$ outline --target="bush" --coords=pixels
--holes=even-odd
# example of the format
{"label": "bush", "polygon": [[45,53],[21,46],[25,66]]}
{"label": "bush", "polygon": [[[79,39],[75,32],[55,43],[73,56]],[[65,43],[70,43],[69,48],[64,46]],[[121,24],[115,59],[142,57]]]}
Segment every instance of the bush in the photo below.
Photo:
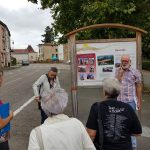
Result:
{"label": "bush", "polygon": [[142,63],[142,68],[143,70],[147,70],[150,71],[150,60],[144,60]]}
{"label": "bush", "polygon": [[12,66],[16,65],[17,63],[17,62],[16,58],[12,57],[11,58]]}

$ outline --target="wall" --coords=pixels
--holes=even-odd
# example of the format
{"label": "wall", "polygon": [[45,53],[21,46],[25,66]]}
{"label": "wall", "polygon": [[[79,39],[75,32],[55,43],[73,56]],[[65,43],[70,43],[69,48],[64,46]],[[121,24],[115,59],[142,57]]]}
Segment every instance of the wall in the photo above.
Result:
{"label": "wall", "polygon": [[58,55],[58,49],[56,52],[57,46],[53,46],[50,44],[40,44],[39,47],[39,57],[40,55],[39,60],[45,61],[50,60],[51,60],[53,54],[54,55]]}
{"label": "wall", "polygon": [[63,49],[63,45],[58,45],[58,57],[60,61],[64,60],[64,54]]}
{"label": "wall", "polygon": [[0,67],[9,66],[11,61],[10,58],[10,33],[7,27],[4,23],[0,21]]}
{"label": "wall", "polygon": [[32,62],[37,62],[38,60],[38,53],[34,53],[36,52],[32,53],[29,53],[29,61]]}
{"label": "wall", "polygon": [[28,54],[12,54],[12,58],[13,57],[17,59],[17,63],[21,63],[22,60],[29,60],[29,58]]}

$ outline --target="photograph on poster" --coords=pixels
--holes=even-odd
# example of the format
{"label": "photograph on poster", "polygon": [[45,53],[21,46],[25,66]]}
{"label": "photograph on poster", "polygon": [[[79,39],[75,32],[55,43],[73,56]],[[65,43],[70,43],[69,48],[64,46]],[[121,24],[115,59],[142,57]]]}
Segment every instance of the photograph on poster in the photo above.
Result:
{"label": "photograph on poster", "polygon": [[102,65],[114,65],[114,55],[100,55],[102,56],[97,56],[97,61],[99,66]]}
{"label": "photograph on poster", "polygon": [[94,58],[89,58],[89,61],[90,65],[94,65]]}
{"label": "photograph on poster", "polygon": [[113,67],[104,67],[103,69],[102,67],[102,72],[113,72]]}
{"label": "photograph on poster", "polygon": [[115,68],[121,67],[120,66],[121,63],[117,63],[116,61],[115,66]]}
{"label": "photograph on poster", "polygon": [[88,58],[84,58],[84,65],[88,65],[89,63],[89,59]]}
{"label": "photograph on poster", "polygon": [[90,80],[91,80],[95,79],[94,74],[90,73],[87,74],[87,79]]}
{"label": "photograph on poster", "polygon": [[85,80],[85,74],[81,73],[80,76],[80,80]]}
{"label": "photograph on poster", "polygon": [[86,66],[78,66],[78,72],[86,72]]}
{"label": "photograph on poster", "polygon": [[84,62],[83,58],[78,58],[78,65],[83,65],[84,63]]}
{"label": "photograph on poster", "polygon": [[94,72],[94,66],[90,66],[89,72]]}

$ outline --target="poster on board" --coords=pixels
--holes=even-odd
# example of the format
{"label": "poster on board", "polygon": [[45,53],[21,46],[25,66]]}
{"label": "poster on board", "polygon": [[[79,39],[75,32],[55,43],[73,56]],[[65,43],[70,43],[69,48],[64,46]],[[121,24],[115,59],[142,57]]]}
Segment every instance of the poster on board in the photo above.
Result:
{"label": "poster on board", "polygon": [[78,44],[76,45],[77,53],[77,76],[78,86],[83,86],[98,85],[98,86],[102,85],[102,80],[107,77],[114,77],[116,68],[120,66],[120,59],[123,54],[127,54],[130,55],[132,61],[131,62],[132,67],[135,68],[136,68],[136,41],[131,41],[133,42],[119,42],[99,43],[90,43]]}
{"label": "poster on board", "polygon": [[89,53],[87,54],[81,54],[77,55],[77,73],[79,81],[83,81],[90,82],[94,80],[96,80],[96,58],[94,53]]}

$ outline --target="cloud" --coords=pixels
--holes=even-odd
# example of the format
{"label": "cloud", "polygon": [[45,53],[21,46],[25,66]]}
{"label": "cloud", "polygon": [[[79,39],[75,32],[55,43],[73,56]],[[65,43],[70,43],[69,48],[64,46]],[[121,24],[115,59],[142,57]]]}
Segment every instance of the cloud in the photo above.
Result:
{"label": "cloud", "polygon": [[0,20],[6,24],[10,31],[11,35],[11,40],[14,41],[14,45],[11,46],[14,48],[26,48],[30,43],[38,52],[38,49],[36,45],[40,44],[42,39],[41,35],[44,34],[45,27],[51,25],[51,24],[53,21],[52,16],[51,18],[50,10],[41,10],[38,5],[36,5],[32,4],[32,5],[25,7],[24,7],[17,9],[10,9],[0,6],[0,13],[1,15]]}

